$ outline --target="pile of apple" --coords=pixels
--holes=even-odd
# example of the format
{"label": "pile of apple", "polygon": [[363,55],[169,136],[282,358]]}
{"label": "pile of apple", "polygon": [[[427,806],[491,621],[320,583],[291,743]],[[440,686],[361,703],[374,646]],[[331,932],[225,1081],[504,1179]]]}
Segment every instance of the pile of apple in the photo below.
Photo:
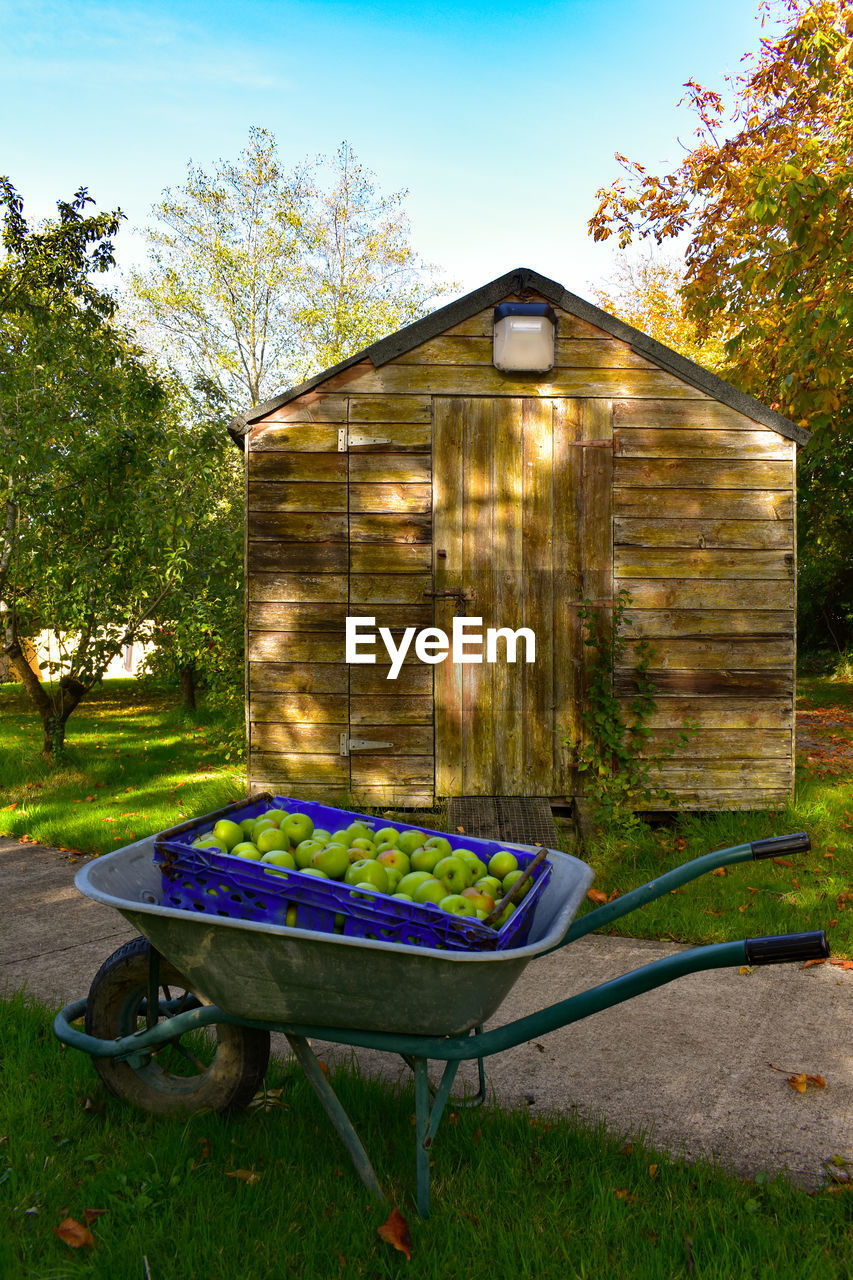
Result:
{"label": "pile of apple", "polygon": [[[523,873],[513,852],[500,849],[485,863],[471,850],[453,847],[448,839],[412,828],[401,831],[389,825],[376,830],[361,820],[333,832],[315,827],[309,815],[272,808],[260,815],[237,822],[224,818],[217,821],[211,831],[192,841],[194,847],[219,850],[236,857],[261,862],[274,874],[283,875],[283,869],[342,882],[364,892],[386,894],[398,900],[436,906],[449,914],[486,919]],[[510,902],[493,925],[500,929],[516,906]],[[295,922],[295,909],[290,908],[287,924]]]}

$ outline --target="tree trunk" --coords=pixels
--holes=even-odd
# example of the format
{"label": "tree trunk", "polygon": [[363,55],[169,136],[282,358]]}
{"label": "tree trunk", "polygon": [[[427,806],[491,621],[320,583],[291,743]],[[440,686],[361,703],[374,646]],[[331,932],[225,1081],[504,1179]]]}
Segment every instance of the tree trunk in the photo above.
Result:
{"label": "tree trunk", "polygon": [[30,700],[38,711],[43,725],[43,743],[42,754],[50,760],[64,745],[67,720],[88,690],[86,686],[74,677],[64,676],[59,684],[59,703],[58,707],[28,663],[19,640],[17,636],[6,648],[10,666],[21,682]]}
{"label": "tree trunk", "polygon": [[194,664],[191,662],[180,668],[179,673],[181,693],[181,706],[185,709],[196,710],[196,689]]}

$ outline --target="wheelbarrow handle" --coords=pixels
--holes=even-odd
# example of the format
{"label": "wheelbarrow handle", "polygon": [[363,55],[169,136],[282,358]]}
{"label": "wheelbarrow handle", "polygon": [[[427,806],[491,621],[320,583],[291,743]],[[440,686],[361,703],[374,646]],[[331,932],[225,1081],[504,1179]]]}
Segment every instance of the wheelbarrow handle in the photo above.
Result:
{"label": "wheelbarrow handle", "polygon": [[752,855],[755,860],[771,858],[785,854],[808,852],[811,847],[810,836],[805,832],[798,832],[755,841],[751,842]]}
{"label": "wheelbarrow handle", "polygon": [[825,931],[820,930],[784,935],[768,935],[743,940],[748,965],[771,964],[826,959],[831,954]]}

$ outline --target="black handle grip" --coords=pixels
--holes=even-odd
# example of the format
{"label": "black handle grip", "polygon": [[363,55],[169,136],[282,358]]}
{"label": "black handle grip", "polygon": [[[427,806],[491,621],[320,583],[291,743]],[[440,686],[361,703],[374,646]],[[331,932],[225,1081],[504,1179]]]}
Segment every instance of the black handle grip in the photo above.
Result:
{"label": "black handle grip", "polygon": [[821,930],[794,934],[772,935],[748,939],[744,941],[747,963],[751,965],[770,964],[825,959],[831,954],[825,932]]}
{"label": "black handle grip", "polygon": [[774,857],[785,854],[792,853],[808,852],[811,848],[810,837],[805,831],[751,842],[751,847],[754,860]]}

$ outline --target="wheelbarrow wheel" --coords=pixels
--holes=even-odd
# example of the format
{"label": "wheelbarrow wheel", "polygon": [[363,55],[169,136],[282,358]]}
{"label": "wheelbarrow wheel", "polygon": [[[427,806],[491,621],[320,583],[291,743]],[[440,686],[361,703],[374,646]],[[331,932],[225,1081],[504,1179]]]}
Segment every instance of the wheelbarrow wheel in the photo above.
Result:
{"label": "wheelbarrow wheel", "polygon": [[[96,1069],[107,1088],[118,1097],[157,1115],[182,1114],[203,1110],[232,1113],[245,1107],[262,1085],[270,1053],[269,1033],[261,1030],[223,1023],[175,1039],[148,1055],[143,1064],[135,1066],[109,1058],[92,1058]],[[130,1034],[146,1026],[150,946],[146,939],[140,937],[126,944],[104,962],[91,984],[85,1018],[86,1033],[109,1041]],[[160,1001],[169,1001],[174,1011],[209,1003],[170,962],[160,957]]]}

